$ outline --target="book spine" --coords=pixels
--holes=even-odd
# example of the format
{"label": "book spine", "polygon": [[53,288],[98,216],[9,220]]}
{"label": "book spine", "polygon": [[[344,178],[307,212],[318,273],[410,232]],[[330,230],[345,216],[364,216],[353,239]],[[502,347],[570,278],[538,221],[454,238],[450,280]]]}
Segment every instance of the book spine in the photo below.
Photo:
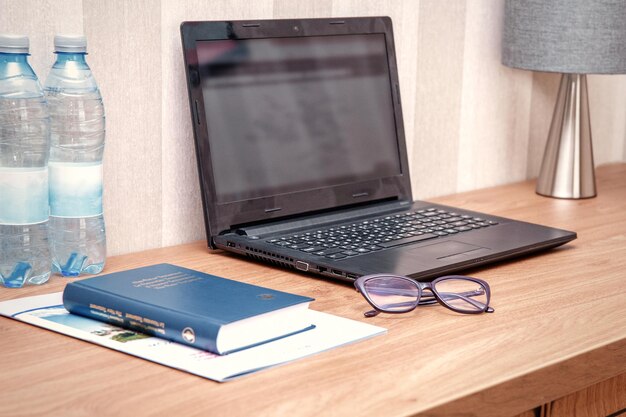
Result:
{"label": "book spine", "polygon": [[200,317],[187,315],[183,313],[140,302],[82,285],[80,281],[67,284],[63,296],[63,305],[70,313],[80,315],[92,319],[108,323],[112,325],[151,335],[175,342],[220,354],[216,346],[216,341],[221,325]]}

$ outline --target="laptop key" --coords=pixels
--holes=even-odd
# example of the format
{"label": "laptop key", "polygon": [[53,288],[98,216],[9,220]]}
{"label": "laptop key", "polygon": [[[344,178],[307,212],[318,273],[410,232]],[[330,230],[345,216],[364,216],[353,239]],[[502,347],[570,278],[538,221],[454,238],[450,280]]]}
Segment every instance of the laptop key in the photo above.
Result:
{"label": "laptop key", "polygon": [[301,243],[297,244],[293,244],[288,246],[290,249],[294,249],[298,250],[302,249],[307,248],[310,246],[308,243]]}
{"label": "laptop key", "polygon": [[326,256],[342,252],[345,249],[339,248],[328,248],[330,249],[325,249],[321,251],[315,252],[313,253],[316,255],[322,256]]}
{"label": "laptop key", "polygon": [[388,242],[381,242],[379,245],[385,248],[416,242],[429,239],[438,237],[437,235],[428,233],[424,233],[426,234],[411,237],[392,241]]}
{"label": "laptop key", "polygon": [[309,253],[314,252],[320,251],[326,249],[323,247],[314,246],[310,246],[305,248],[299,249],[303,252]]}
{"label": "laptop key", "polygon": [[330,255],[326,256],[327,258],[334,259],[341,259],[346,257],[348,256],[341,253],[337,253]]}

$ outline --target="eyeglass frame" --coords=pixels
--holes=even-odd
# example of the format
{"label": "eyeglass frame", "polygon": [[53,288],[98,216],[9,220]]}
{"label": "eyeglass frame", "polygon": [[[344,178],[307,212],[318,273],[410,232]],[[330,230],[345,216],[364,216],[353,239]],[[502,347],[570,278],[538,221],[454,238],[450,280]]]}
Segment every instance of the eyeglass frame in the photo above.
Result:
{"label": "eyeglass frame", "polygon": [[[356,291],[360,293],[375,310],[363,313],[367,317],[374,317],[380,313],[395,314],[404,314],[412,311],[420,305],[431,305],[437,303],[442,305],[452,311],[464,314],[472,314],[493,313],[495,310],[489,305],[491,296],[490,287],[487,282],[478,278],[460,275],[448,275],[439,277],[429,282],[423,282],[404,276],[381,273],[361,276],[355,280],[354,284]],[[378,307],[370,297],[365,287],[365,283],[371,279],[382,278],[386,277],[400,279],[409,282],[417,287],[418,291],[418,296],[416,301],[413,306],[406,310],[398,311],[385,310]],[[435,289],[436,283],[451,279],[457,279],[474,282],[481,285],[485,290],[486,301],[483,309],[479,310],[466,310],[453,308],[443,301]],[[431,299],[422,300],[423,296],[423,290],[429,290],[433,296],[428,295],[425,297]]]}

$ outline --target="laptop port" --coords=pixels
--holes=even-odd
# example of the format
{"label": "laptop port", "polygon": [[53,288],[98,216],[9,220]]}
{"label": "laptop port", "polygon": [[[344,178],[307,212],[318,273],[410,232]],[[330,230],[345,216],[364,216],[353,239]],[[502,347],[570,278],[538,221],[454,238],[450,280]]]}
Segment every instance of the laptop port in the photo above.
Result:
{"label": "laptop port", "polygon": [[345,275],[342,271],[334,269],[331,270],[332,274],[339,276],[343,276]]}
{"label": "laptop port", "polygon": [[235,243],[233,242],[227,241],[227,246],[230,247],[234,247],[232,248],[236,247]]}
{"label": "laptop port", "polygon": [[306,271],[305,272],[309,270],[309,264],[306,262],[300,261],[296,261],[295,264],[295,268],[302,271]]}
{"label": "laptop port", "polygon": [[327,271],[327,269],[328,268],[324,267],[319,266],[318,268],[318,272],[321,273],[323,273]]}
{"label": "laptop port", "polygon": [[346,273],[346,277],[352,279],[356,280],[358,278],[357,274],[351,273]]}

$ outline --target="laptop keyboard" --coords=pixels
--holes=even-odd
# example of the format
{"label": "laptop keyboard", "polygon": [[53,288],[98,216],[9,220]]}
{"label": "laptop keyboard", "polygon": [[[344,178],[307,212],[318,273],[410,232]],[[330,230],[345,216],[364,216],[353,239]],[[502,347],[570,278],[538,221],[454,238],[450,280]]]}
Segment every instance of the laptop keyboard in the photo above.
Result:
{"label": "laptop keyboard", "polygon": [[435,208],[424,209],[370,219],[356,223],[344,224],[312,231],[303,232],[266,240],[268,243],[331,259],[341,259],[391,247],[455,234],[496,225],[498,222],[468,215],[462,215],[457,213]]}

